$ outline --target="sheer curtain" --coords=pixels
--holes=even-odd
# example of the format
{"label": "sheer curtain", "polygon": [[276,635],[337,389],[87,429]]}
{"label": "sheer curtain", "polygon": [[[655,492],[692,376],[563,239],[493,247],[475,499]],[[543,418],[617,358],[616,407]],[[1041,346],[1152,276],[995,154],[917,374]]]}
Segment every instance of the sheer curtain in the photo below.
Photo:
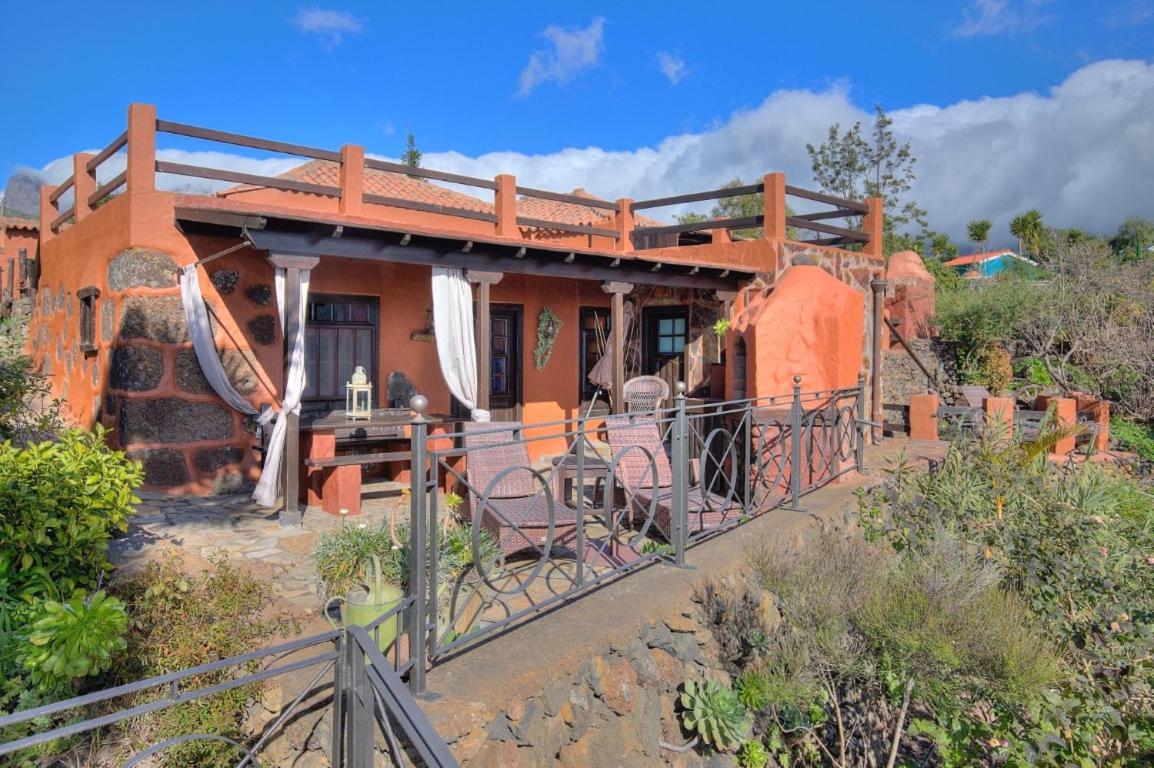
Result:
{"label": "sheer curtain", "polygon": [[[279,486],[279,477],[285,449],[288,413],[299,413],[305,382],[305,324],[308,302],[310,270],[302,269],[299,314],[297,332],[289,345],[290,363],[284,387],[284,397],[279,411],[275,414],[276,420],[269,443],[263,471],[252,497],[261,505],[271,507],[275,505]],[[285,330],[285,292],[286,272],[285,268],[277,268],[275,277],[276,295],[282,334]],[[272,419],[273,411],[267,411],[261,418],[261,423],[265,424]],[[297,471],[295,466],[288,471]]]}
{"label": "sheer curtain", "polygon": [[433,308],[436,345],[442,375],[452,395],[469,409],[473,420],[479,422],[487,422],[491,419],[488,411],[477,408],[478,381],[472,291],[462,269],[453,267],[432,267]]}

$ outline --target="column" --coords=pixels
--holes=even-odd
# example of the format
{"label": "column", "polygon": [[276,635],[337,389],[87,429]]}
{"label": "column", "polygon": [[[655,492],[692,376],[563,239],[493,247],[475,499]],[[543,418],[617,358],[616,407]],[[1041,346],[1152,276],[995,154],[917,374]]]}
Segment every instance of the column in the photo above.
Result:
{"label": "column", "polygon": [[871,434],[872,442],[876,444],[881,441],[883,434],[882,423],[884,414],[882,401],[883,347],[882,343],[884,334],[884,303],[886,292],[891,283],[886,280],[875,279],[870,282],[873,298],[871,332],[871,410],[870,419],[872,423]]}
{"label": "column", "polygon": [[477,349],[477,369],[478,383],[476,408],[488,411],[490,406],[491,372],[491,286],[500,282],[504,273],[468,270],[467,275],[468,281],[477,285],[475,328],[475,341]]}
{"label": "column", "polygon": [[[625,377],[624,360],[625,354],[624,295],[632,291],[634,286],[629,283],[610,281],[602,284],[602,290],[612,295],[611,315],[613,377],[612,404],[614,413],[622,413],[626,410],[624,402],[623,389]],[[640,318],[636,318],[634,322],[640,322]]]}

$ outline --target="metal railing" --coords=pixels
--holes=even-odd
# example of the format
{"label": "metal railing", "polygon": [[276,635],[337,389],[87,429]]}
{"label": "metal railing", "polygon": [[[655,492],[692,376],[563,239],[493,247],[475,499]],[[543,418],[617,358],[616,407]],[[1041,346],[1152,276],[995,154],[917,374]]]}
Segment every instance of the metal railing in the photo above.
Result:
{"label": "metal railing", "polygon": [[330,723],[329,765],[350,768],[372,768],[380,752],[395,766],[455,767],[457,762],[426,717],[401,676],[417,666],[399,641],[384,640],[393,660],[389,660],[381,649],[381,625],[403,621],[415,602],[407,597],[367,626],[336,630],[0,717],[0,734],[23,725],[43,728],[34,734],[0,743],[0,758],[10,758],[25,750],[61,740],[80,738],[162,711],[205,700],[222,693],[275,680],[284,686],[305,680],[284,696],[285,703],[270,722],[246,741],[215,733],[182,733],[139,748],[120,765],[131,768],[176,748],[198,742],[215,742],[233,747],[236,767],[260,766],[266,749],[296,719],[322,708]]}
{"label": "metal railing", "polygon": [[[803,393],[797,376],[792,395],[692,404],[681,389],[670,409],[529,425],[517,423],[469,424],[463,431],[430,436],[421,398],[412,425],[412,470],[410,476],[410,595],[414,601],[408,641],[413,658],[428,658],[432,664],[502,630],[633,571],[660,563],[684,565],[689,548],[778,508],[800,509],[800,497],[862,467],[866,418],[863,380],[848,388]],[[445,553],[439,540],[454,525],[468,525],[470,553]],[[468,513],[458,516],[443,501],[450,488],[468,499]],[[545,455],[553,445],[562,449],[550,462],[529,461],[531,443],[540,445],[534,454]],[[415,691],[424,690],[424,669],[417,665],[409,678]]]}

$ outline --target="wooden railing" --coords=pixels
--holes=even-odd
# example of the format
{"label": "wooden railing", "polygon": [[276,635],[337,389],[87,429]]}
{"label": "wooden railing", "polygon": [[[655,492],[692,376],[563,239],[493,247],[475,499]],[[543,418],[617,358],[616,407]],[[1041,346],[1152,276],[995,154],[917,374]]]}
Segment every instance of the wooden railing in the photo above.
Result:
{"label": "wooden railing", "polygon": [[[591,248],[595,238],[605,238],[614,251],[634,251],[640,243],[658,236],[710,231],[726,240],[731,230],[761,228],[766,239],[788,239],[790,229],[807,231],[818,236],[802,242],[819,246],[860,246],[864,251],[881,256],[881,205],[879,200],[855,201],[785,184],[784,173],[768,174],[759,183],[636,201],[625,199],[611,201],[519,185],[511,174],[490,179],[417,167],[366,157],[363,147],[347,144],[338,151],[267,139],[158,119],[152,105],[134,104],[129,107],[128,128],[96,155],[75,154],[73,175],[54,189],[46,188],[42,198],[41,230],[46,236],[87,215],[95,206],[120,191],[154,191],[157,173],[318,195],[337,199],[340,213],[373,216],[372,206],[384,206],[492,224],[496,237],[519,239],[526,237],[524,230],[588,237]],[[159,133],[337,164],[339,185],[159,160],[155,152]],[[484,198],[476,208],[389,196],[366,191],[365,171],[393,173],[424,180],[470,187],[492,195],[492,209]],[[665,225],[635,226],[637,211],[751,195],[763,195],[764,207],[758,215]],[[518,214],[518,197],[549,200],[604,212],[605,223],[532,217]],[[123,150],[126,158],[126,169],[97,187],[96,176],[101,166]],[[830,210],[788,215],[786,199],[790,196],[831,206]],[[852,223],[848,226],[825,223],[836,218]],[[68,198],[73,204],[60,208]]]}

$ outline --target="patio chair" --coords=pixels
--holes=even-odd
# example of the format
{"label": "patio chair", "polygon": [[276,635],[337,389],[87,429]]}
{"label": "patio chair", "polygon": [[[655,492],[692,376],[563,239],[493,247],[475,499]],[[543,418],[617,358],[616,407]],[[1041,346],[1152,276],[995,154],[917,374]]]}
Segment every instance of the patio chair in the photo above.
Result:
{"label": "patio chair", "polygon": [[[526,549],[541,551],[547,542],[551,515],[553,520],[553,547],[572,545],[576,532],[577,512],[565,504],[556,487],[557,473],[544,469],[542,473],[552,492],[552,508],[538,476],[531,471],[532,463],[521,433],[523,426],[520,422],[464,422],[463,427],[471,509],[479,509],[482,494],[489,493],[481,518],[482,528],[492,534],[503,557]],[[493,485],[499,474],[510,468],[523,468],[510,471]]]}
{"label": "patio chair", "polygon": [[669,396],[669,386],[662,378],[655,376],[647,375],[632,378],[626,381],[623,387],[623,398],[626,404],[626,410],[630,412],[655,412]]}
{"label": "patio chair", "polygon": [[[615,460],[624,453],[615,470],[616,478],[632,501],[628,516],[629,523],[633,525],[634,511],[646,518],[651,505],[655,505],[653,525],[667,541],[672,541],[672,510],[673,487],[672,469],[663,444],[658,424],[622,415],[614,415],[606,418],[606,435]],[[730,500],[716,493],[702,489],[696,481],[688,488],[688,533],[698,533],[737,518],[742,514],[742,507],[736,498]],[[652,465],[646,452],[653,457]]]}

